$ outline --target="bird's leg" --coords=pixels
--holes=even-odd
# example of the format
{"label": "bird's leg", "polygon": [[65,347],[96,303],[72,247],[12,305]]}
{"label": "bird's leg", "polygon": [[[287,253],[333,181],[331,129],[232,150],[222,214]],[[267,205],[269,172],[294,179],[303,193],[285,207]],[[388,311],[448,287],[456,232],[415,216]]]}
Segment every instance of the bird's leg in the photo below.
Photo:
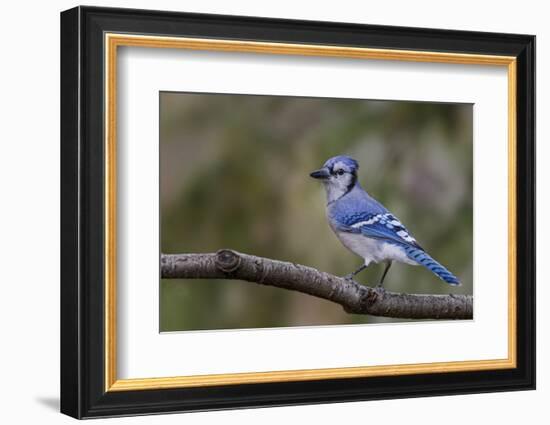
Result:
{"label": "bird's leg", "polygon": [[363,265],[353,272],[345,276],[344,279],[349,280],[353,280],[353,277],[368,267],[364,264]]}
{"label": "bird's leg", "polygon": [[380,281],[377,286],[378,288],[382,288],[384,280],[392,264],[392,260],[388,260],[382,275]]}

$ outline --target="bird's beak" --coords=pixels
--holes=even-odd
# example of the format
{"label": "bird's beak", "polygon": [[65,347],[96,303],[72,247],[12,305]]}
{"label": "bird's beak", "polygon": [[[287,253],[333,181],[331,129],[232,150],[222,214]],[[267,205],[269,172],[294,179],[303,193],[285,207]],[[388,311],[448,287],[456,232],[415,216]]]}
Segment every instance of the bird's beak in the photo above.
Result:
{"label": "bird's beak", "polygon": [[330,174],[330,173],[327,168],[321,168],[321,169],[314,171],[311,173],[310,174],[311,177],[317,179],[324,180],[329,178]]}

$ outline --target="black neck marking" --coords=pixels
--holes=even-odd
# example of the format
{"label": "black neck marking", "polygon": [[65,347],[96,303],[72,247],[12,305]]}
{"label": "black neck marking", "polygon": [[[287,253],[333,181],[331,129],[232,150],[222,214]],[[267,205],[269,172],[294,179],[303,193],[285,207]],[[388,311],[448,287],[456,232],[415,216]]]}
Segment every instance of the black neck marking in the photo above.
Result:
{"label": "black neck marking", "polygon": [[335,199],[327,203],[327,206],[332,204],[348,194],[355,186],[357,182],[357,176],[355,172],[351,173],[353,177],[352,179],[346,188],[346,190],[342,195]]}

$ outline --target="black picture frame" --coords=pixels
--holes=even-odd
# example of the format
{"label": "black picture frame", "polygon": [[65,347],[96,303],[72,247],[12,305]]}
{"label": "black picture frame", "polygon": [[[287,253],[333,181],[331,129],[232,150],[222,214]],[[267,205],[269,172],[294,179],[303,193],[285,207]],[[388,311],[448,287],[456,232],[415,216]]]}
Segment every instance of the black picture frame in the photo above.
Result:
{"label": "black picture frame", "polygon": [[[535,389],[535,37],[530,35],[474,32],[229,16],[123,9],[77,7],[61,13],[61,402],[61,413],[80,418],[320,403]],[[105,173],[103,136],[104,132],[104,36],[106,32],[129,33],[290,43],[513,56],[517,59],[517,367],[513,369],[287,382],[112,392],[105,392],[104,291],[104,205]]]}

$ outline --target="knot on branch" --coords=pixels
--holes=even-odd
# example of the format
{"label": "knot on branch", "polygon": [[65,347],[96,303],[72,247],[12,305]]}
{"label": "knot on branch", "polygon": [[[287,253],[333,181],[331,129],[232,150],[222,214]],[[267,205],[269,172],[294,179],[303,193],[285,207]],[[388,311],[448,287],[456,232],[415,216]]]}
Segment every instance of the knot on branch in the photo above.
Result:
{"label": "knot on branch", "polygon": [[236,271],[240,267],[241,263],[241,258],[238,254],[231,250],[223,249],[216,252],[216,265],[219,269],[225,273],[231,273]]}
{"label": "knot on branch", "polygon": [[380,300],[378,299],[383,297],[384,293],[385,292],[383,288],[371,288],[369,287],[363,294],[361,298],[361,304],[365,306],[366,306],[367,309],[376,303],[376,302]]}
{"label": "knot on branch", "polygon": [[363,314],[366,312],[370,312],[377,303],[383,301],[385,290],[382,288],[373,288],[353,281],[354,285],[353,286],[356,291],[356,296],[355,301],[343,306],[345,311],[352,314]]}

